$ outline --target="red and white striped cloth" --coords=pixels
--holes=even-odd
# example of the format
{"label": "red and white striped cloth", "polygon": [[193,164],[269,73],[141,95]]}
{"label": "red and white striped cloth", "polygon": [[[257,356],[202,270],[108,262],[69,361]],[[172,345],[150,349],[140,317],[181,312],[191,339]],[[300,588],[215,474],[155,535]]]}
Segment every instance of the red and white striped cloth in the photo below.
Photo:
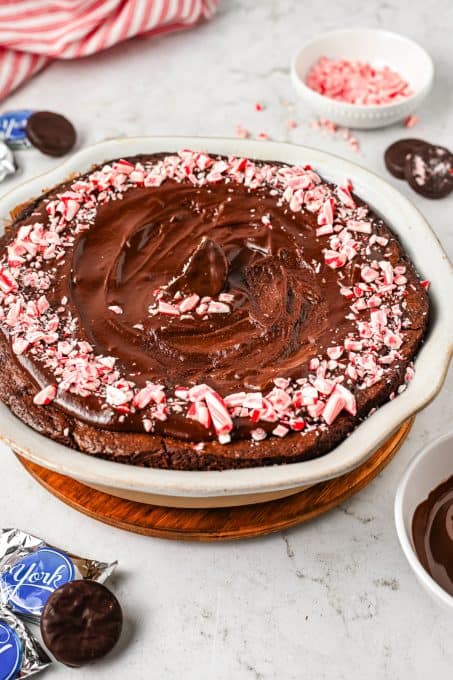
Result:
{"label": "red and white striped cloth", "polygon": [[0,100],[4,98],[13,90],[44,67],[52,58],[69,59],[87,56],[137,35],[148,36],[188,28],[200,20],[211,18],[220,0],[0,0]]}

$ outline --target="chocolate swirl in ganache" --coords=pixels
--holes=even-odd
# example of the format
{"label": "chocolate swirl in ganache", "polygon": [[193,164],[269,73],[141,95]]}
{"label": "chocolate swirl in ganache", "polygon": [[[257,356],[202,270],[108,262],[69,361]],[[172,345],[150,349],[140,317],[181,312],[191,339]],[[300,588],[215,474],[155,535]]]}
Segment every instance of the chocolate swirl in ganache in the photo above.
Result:
{"label": "chocolate swirl in ganache", "polygon": [[[94,228],[82,235],[55,291],[57,299],[67,294],[76,315],[81,319],[85,337],[100,354],[117,356],[128,373],[135,374],[137,385],[162,381],[173,387],[207,382],[222,395],[242,390],[267,389],[275,377],[300,375],[300,366],[332,340],[337,324],[347,313],[348,301],[338,294],[337,276],[324,266],[325,285],[321,288],[310,261],[320,259],[322,246],[311,238],[314,229],[305,218],[303,226],[275,205],[275,199],[262,195],[259,202],[242,187],[218,186],[209,191],[169,183],[151,192],[143,189],[130,190],[120,203],[111,202],[99,209]],[[171,283],[183,270],[189,254],[200,248],[200,241],[208,235],[215,235],[215,242],[225,255],[228,265],[222,290],[234,295],[230,314],[210,314],[207,319],[193,314],[193,319],[149,314],[148,309],[155,301],[154,291]],[[202,258],[196,257],[196,267],[180,286],[184,293],[207,294],[214,275],[204,279],[212,252],[212,245]],[[262,216],[270,214],[272,229],[262,223]],[[78,414],[91,422],[95,412]],[[121,308],[121,315],[110,311],[109,307]],[[198,282],[202,283],[197,290],[187,286]],[[194,423],[183,423],[193,431]],[[207,434],[197,427],[198,436]],[[131,426],[134,416],[126,418]],[[65,397],[61,405],[69,407]]]}

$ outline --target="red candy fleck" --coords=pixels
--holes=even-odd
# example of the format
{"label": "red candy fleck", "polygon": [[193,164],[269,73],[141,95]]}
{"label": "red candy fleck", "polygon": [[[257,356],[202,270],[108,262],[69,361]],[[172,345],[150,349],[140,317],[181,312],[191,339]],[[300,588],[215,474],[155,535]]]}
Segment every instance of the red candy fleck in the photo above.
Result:
{"label": "red candy fleck", "polygon": [[330,426],[336,419],[345,406],[346,402],[339,392],[335,391],[330,397],[322,412],[322,416],[325,421]]}
{"label": "red candy fleck", "polygon": [[335,269],[341,268],[345,264],[347,260],[346,256],[330,250],[326,250],[324,253],[325,262],[330,268]]}
{"label": "red candy fleck", "polygon": [[236,137],[244,139],[249,137],[250,136],[250,132],[245,128],[241,125],[238,124],[236,127]]}
{"label": "red candy fleck", "polygon": [[179,304],[179,309],[182,314],[186,312],[191,311],[196,308],[200,299],[199,295],[194,294],[182,300]]}
{"label": "red candy fleck", "polygon": [[356,400],[352,392],[340,384],[337,384],[335,388],[335,392],[340,395],[344,402],[344,409],[350,413],[351,415],[355,416],[357,412]]}
{"label": "red candy fleck", "polygon": [[267,436],[267,434],[265,430],[261,428],[257,428],[253,430],[250,432],[252,439],[255,441],[260,441],[264,440]]}
{"label": "red candy fleck", "polygon": [[57,387],[54,385],[48,385],[40,391],[34,396],[33,401],[36,405],[47,405],[52,402],[55,398],[57,393]]}
{"label": "red candy fleck", "polygon": [[342,356],[343,352],[343,347],[341,346],[336,346],[328,348],[327,348],[326,352],[330,359],[335,360],[337,360]]}
{"label": "red candy fleck", "polygon": [[323,203],[323,204],[318,214],[317,221],[319,225],[333,225],[335,205],[335,201],[332,196]]}
{"label": "red candy fleck", "polygon": [[25,339],[21,337],[18,337],[13,340],[12,347],[14,353],[18,355],[20,355],[24,353],[30,346],[30,342]]}
{"label": "red candy fleck", "polygon": [[133,404],[136,408],[141,409],[145,408],[152,401],[154,389],[156,388],[152,385],[148,385],[140,390],[134,397]]}
{"label": "red candy fleck", "polygon": [[279,437],[284,437],[288,434],[289,430],[288,428],[280,424],[273,429],[272,434]]}
{"label": "red candy fleck", "polygon": [[233,423],[230,416],[223,399],[215,391],[208,391],[205,396],[206,403],[217,434],[222,434],[230,432],[233,428]]}
{"label": "red candy fleck", "polygon": [[356,205],[351,193],[351,188],[347,185],[348,186],[338,187],[337,192],[338,197],[343,205],[351,209],[355,209]]}
{"label": "red candy fleck", "polygon": [[208,314],[212,313],[221,314],[229,313],[231,311],[229,306],[226,303],[222,302],[212,301],[208,303],[208,307],[207,310]]}
{"label": "red candy fleck", "polygon": [[304,419],[302,418],[298,418],[291,420],[290,425],[291,429],[295,431],[301,431],[305,429],[306,423]]}
{"label": "red candy fleck", "polygon": [[9,270],[5,268],[0,268],[0,288],[4,293],[8,293],[13,291],[17,289],[17,284],[14,277]]}
{"label": "red candy fleck", "polygon": [[180,312],[178,308],[171,304],[165,302],[161,300],[159,300],[158,307],[158,311],[161,313],[172,316],[179,316]]}
{"label": "red candy fleck", "polygon": [[203,402],[199,402],[192,403],[187,412],[187,417],[198,421],[202,425],[206,428],[209,428],[211,424],[211,419],[209,411],[207,407]]}
{"label": "red candy fleck", "polygon": [[314,129],[320,130],[334,136],[339,136],[345,140],[354,152],[358,152],[360,149],[359,141],[354,137],[349,129],[344,127],[339,127],[334,123],[327,119],[317,119],[309,123],[309,126]]}
{"label": "red candy fleck", "polygon": [[410,115],[408,116],[407,116],[404,122],[405,127],[409,128],[413,128],[419,121],[418,117],[414,115]]}

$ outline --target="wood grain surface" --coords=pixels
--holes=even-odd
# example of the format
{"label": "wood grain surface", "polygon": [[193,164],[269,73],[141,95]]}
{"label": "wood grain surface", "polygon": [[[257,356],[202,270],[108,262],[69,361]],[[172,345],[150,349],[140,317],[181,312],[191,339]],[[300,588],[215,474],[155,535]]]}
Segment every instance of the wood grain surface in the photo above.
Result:
{"label": "wood grain surface", "polygon": [[310,520],[332,509],[352,496],[366,486],[391,460],[408,434],[413,422],[414,418],[407,421],[363,464],[348,474],[313,486],[294,495],[277,500],[231,508],[195,509],[169,508],[125,500],[93,489],[79,482],[41,467],[18,456],[25,469],[52,494],[75,509],[93,518],[118,528],[137,533],[167,539],[201,541],[213,541],[249,538],[282,530]]}

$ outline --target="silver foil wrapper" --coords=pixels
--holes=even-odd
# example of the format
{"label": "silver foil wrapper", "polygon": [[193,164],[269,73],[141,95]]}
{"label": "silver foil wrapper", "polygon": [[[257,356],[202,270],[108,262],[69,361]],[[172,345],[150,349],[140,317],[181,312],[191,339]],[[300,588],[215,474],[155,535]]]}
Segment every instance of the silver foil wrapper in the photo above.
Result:
{"label": "silver foil wrapper", "polygon": [[16,172],[16,167],[12,150],[2,141],[0,141],[0,182],[4,181],[7,176]]}
{"label": "silver foil wrapper", "polygon": [[16,528],[0,529],[0,606],[8,607],[16,614],[24,617],[32,622],[39,623],[44,605],[54,590],[68,582],[79,579],[89,579],[103,583],[109,578],[117,566],[117,562],[107,563],[82,557],[48,544],[40,538]]}
{"label": "silver foil wrapper", "polygon": [[0,605],[0,624],[4,624],[13,630],[19,639],[21,644],[21,660],[20,667],[14,677],[21,680],[30,676],[43,670],[51,664],[51,660],[45,652],[39,643],[19,618],[12,613],[9,609]]}

